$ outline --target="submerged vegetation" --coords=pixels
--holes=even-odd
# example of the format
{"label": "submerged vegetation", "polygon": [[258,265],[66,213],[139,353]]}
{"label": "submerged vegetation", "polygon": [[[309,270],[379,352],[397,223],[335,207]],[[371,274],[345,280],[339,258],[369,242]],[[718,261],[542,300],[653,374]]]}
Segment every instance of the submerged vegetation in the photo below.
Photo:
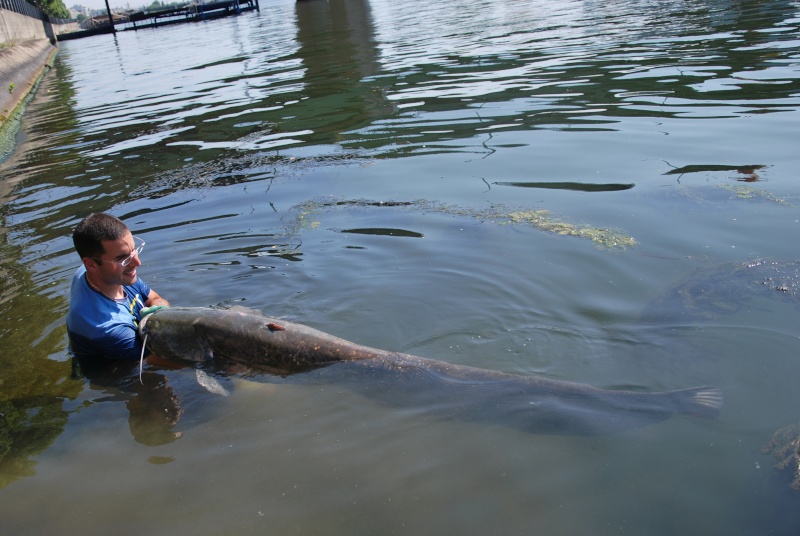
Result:
{"label": "submerged vegetation", "polygon": [[761,199],[786,206],[793,206],[785,198],[779,197],[764,189],[759,189],[739,184],[721,184],[719,187],[735,194],[738,199]]}
{"label": "submerged vegetation", "polygon": [[583,224],[574,224],[554,218],[549,210],[540,209],[536,210],[513,211],[507,214],[508,223],[519,224],[527,224],[544,231],[561,235],[567,235],[590,240],[599,247],[611,249],[625,249],[636,245],[636,241],[633,237],[629,236],[618,230],[605,228],[599,228]]}
{"label": "submerged vegetation", "polygon": [[792,480],[788,487],[796,491],[800,491],[800,423],[796,423],[777,430],[768,444],[762,449],[765,454],[772,454],[776,462],[775,468],[779,471],[788,473]]}
{"label": "submerged vegetation", "polygon": [[635,246],[637,242],[634,238],[617,229],[595,227],[585,224],[570,223],[555,216],[547,209],[513,209],[503,205],[492,205],[485,209],[474,209],[442,204],[425,200],[404,201],[341,200],[337,201],[323,200],[305,202],[292,208],[296,211],[295,221],[290,224],[291,232],[296,232],[302,229],[317,229],[321,223],[315,216],[323,211],[345,206],[378,207],[399,207],[416,209],[431,213],[437,213],[494,222],[499,225],[527,225],[548,233],[564,236],[571,236],[592,241],[597,247],[608,249],[624,249]]}

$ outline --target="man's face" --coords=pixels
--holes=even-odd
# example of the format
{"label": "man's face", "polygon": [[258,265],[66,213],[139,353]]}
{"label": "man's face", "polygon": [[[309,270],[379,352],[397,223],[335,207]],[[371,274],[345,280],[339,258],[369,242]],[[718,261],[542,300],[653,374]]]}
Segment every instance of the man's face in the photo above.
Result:
{"label": "man's face", "polygon": [[136,281],[137,275],[136,271],[141,262],[137,255],[133,256],[127,266],[123,266],[119,263],[127,258],[135,248],[133,237],[130,232],[126,232],[123,236],[116,240],[105,240],[102,242],[105,252],[100,258],[103,262],[98,267],[97,275],[103,283],[109,285],[131,285]]}

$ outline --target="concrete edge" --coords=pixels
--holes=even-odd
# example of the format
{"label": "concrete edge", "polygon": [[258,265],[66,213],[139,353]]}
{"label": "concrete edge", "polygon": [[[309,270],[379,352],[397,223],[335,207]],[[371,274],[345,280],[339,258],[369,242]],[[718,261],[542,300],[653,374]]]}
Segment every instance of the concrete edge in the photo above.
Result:
{"label": "concrete edge", "polygon": [[53,65],[53,61],[58,52],[58,48],[54,46],[46,39],[36,39],[14,45],[0,54],[0,77],[3,81],[3,87],[0,87],[0,137],[5,136],[5,132],[8,123],[13,122],[13,118],[22,112],[29,96],[33,94],[41,79]]}
{"label": "concrete edge", "polygon": [[[3,85],[0,89],[0,161],[4,160],[13,151],[17,134],[25,107],[34,94],[41,80],[53,65],[54,60],[59,49],[44,38],[16,45],[0,53],[0,74]],[[13,83],[13,92],[9,87]]]}

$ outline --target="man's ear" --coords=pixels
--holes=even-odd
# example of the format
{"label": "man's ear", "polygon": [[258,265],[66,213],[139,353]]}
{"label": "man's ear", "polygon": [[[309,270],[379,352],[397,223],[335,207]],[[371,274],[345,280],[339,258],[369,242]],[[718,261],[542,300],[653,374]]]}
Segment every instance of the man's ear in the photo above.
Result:
{"label": "man's ear", "polygon": [[96,261],[88,257],[83,257],[82,260],[84,266],[87,272],[94,273],[99,267]]}

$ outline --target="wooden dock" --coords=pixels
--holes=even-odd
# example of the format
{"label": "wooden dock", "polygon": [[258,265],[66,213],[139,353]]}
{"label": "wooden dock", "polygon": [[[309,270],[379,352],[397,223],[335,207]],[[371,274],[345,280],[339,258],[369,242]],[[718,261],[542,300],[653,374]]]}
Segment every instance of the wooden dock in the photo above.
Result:
{"label": "wooden dock", "polygon": [[129,26],[123,22],[124,29],[150,28],[170,24],[203,20],[237,14],[243,11],[259,10],[258,0],[221,0],[210,2],[193,2],[177,8],[153,11],[143,11],[131,13],[128,17]]}
{"label": "wooden dock", "polygon": [[61,34],[56,38],[60,41],[75,39],[101,34],[155,27],[171,24],[206,20],[238,14],[244,11],[260,10],[259,0],[219,0],[206,2],[200,1],[193,1],[179,7],[160,10],[132,12],[125,16],[113,15],[112,24],[107,17],[100,17],[94,21],[98,24],[91,29]]}

